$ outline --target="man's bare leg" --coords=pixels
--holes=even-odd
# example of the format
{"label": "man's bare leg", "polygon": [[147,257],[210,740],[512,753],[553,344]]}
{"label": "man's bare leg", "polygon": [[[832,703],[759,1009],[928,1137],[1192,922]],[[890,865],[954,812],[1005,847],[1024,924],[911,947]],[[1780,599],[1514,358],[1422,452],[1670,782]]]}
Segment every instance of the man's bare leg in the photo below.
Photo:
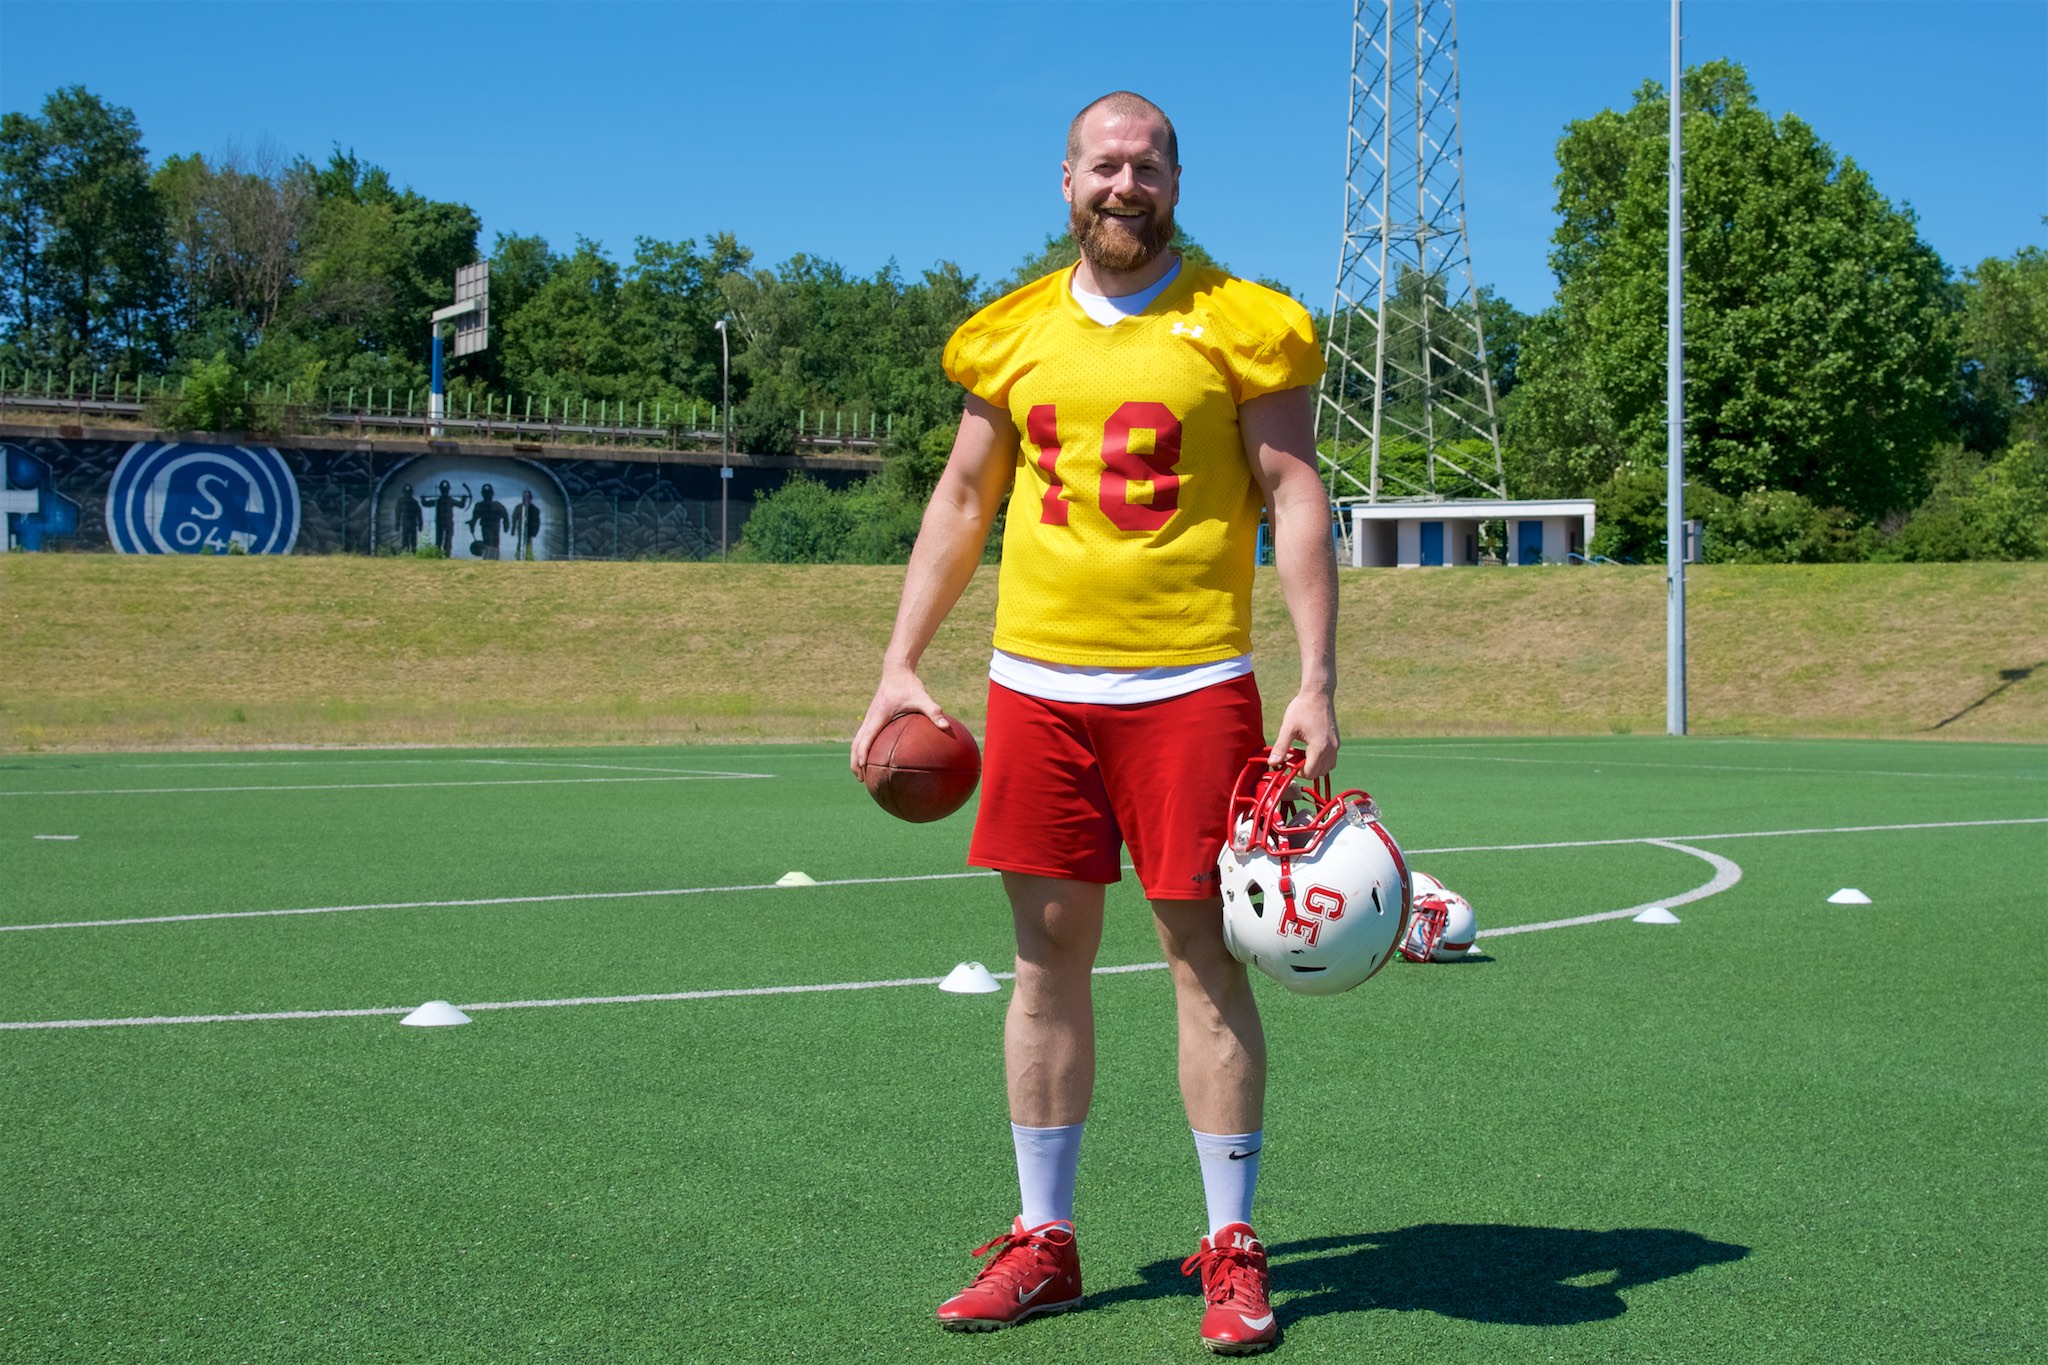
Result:
{"label": "man's bare leg", "polygon": [[1201,901],[1153,901],[1154,923],[1172,975],[1177,1004],[1179,1078],[1188,1120],[1195,1131],[1212,1133],[1248,1133],[1262,1129],[1267,1057],[1262,1027],[1245,966],[1232,957],[1224,943],[1220,898]]}
{"label": "man's bare leg", "polygon": [[1103,930],[1103,885],[1005,872],[1002,879],[1012,905],[1017,948],[1015,985],[1005,1023],[1005,1056],[1011,1122],[1033,1128],[1050,1128],[1082,1123],[1087,1115],[1095,1074],[1092,970]]}

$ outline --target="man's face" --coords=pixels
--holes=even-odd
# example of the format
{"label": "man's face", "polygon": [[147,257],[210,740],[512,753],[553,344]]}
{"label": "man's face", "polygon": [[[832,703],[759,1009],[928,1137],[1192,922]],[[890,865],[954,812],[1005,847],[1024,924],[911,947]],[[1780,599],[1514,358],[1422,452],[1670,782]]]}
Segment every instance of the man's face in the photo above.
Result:
{"label": "man's face", "polygon": [[1063,164],[1063,190],[1070,207],[1070,226],[1084,256],[1097,268],[1120,272],[1138,270],[1165,249],[1174,235],[1173,209],[1178,200],[1178,169],[1169,160],[1167,127],[1153,116],[1118,112],[1106,107],[1092,111],[1082,123],[1079,154]]}

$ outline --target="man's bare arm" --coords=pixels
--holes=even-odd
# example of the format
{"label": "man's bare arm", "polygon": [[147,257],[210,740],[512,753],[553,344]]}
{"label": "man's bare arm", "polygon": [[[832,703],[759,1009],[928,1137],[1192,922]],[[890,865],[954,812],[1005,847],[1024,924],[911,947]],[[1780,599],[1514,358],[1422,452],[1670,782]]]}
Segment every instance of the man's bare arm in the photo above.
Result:
{"label": "man's bare arm", "polygon": [[1246,456],[1265,495],[1272,521],[1275,564],[1300,649],[1301,685],[1288,704],[1273,744],[1275,754],[1296,746],[1306,751],[1305,775],[1316,778],[1332,770],[1340,745],[1334,709],[1337,584],[1329,502],[1317,469],[1314,442],[1314,388],[1300,387],[1254,398],[1241,406],[1240,419]]}
{"label": "man's bare arm", "polygon": [[970,394],[947,465],[928,503],[909,562],[894,628],[884,656],[881,680],[851,746],[851,767],[858,776],[874,736],[890,718],[905,711],[920,711],[943,724],[939,710],[915,671],[925,649],[973,576],[1003,497],[1013,477],[1018,444],[1017,430],[1006,412]]}

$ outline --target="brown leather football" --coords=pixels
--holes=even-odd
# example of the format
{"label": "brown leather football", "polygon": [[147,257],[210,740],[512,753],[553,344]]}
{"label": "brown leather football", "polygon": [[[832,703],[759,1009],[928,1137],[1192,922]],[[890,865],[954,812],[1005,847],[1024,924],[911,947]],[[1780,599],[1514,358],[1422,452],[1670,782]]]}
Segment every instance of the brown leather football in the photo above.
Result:
{"label": "brown leather football", "polygon": [[893,717],[876,735],[861,774],[868,791],[885,811],[908,822],[921,823],[939,820],[961,808],[974,791],[980,775],[980,753],[974,736],[958,718],[946,714],[949,728],[941,729],[922,713],[906,712]]}

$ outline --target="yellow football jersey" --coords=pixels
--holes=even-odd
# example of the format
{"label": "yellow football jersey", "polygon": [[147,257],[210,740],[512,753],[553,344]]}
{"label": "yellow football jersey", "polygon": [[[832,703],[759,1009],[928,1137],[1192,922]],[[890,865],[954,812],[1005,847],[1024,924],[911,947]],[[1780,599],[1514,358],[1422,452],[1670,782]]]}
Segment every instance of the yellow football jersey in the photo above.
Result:
{"label": "yellow football jersey", "polygon": [[1106,326],[1088,317],[1070,291],[1068,271],[1051,274],[996,301],[961,325],[946,347],[942,365],[950,378],[1009,414],[1022,440],[1007,516],[994,644],[1009,653],[1054,663],[1139,669],[1227,659],[1250,651],[1250,595],[1262,496],[1242,447],[1238,407],[1250,398],[1315,382],[1323,371],[1308,313],[1291,298],[1217,270],[1184,266],[1173,283],[1142,312]]}

